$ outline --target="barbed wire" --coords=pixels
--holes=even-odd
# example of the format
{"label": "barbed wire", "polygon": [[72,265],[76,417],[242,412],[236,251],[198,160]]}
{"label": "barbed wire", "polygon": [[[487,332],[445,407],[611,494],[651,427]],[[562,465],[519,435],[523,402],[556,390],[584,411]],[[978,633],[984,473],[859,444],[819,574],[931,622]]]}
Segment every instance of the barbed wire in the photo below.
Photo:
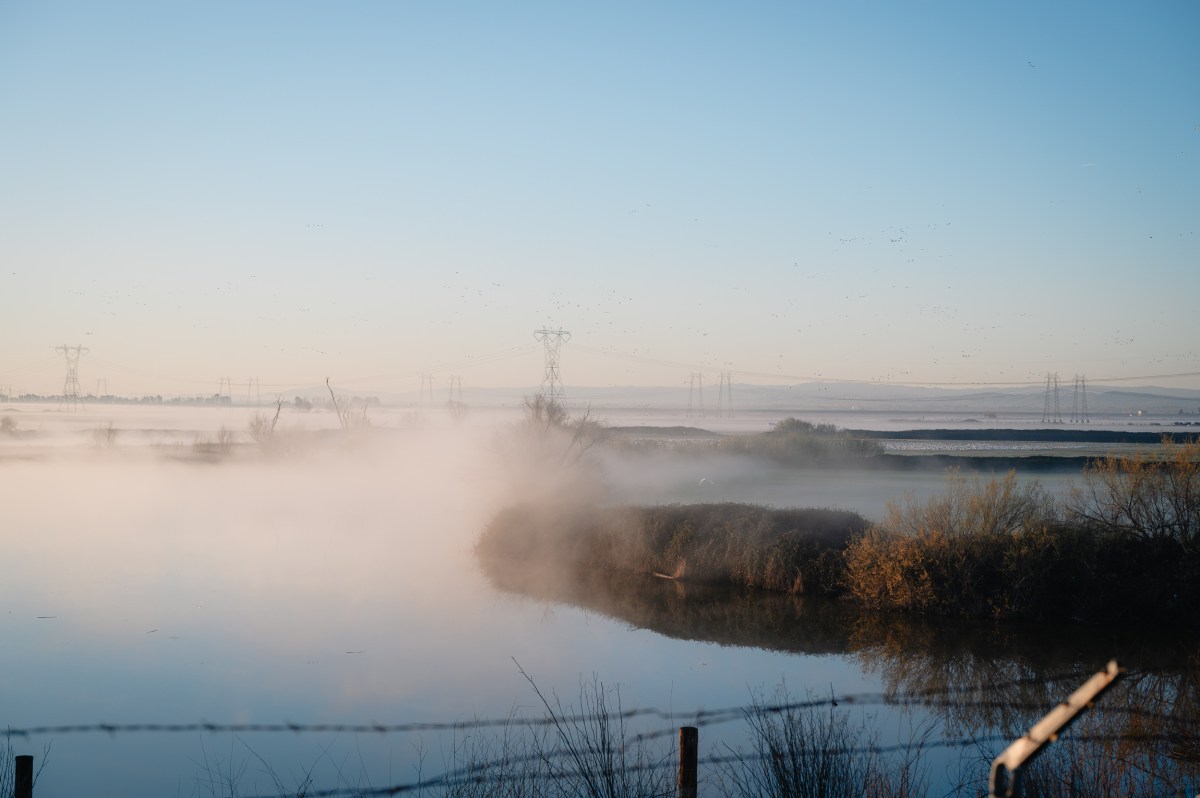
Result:
{"label": "barbed wire", "polygon": [[[814,696],[802,701],[750,704],[689,712],[666,711],[655,707],[563,714],[547,704],[547,714],[535,717],[508,716],[444,722],[379,723],[218,723],[203,721],[184,723],[98,723],[33,726],[3,730],[5,738],[94,733],[118,734],[135,733],[340,733],[380,735],[425,732],[462,732],[485,729],[555,729],[567,745],[547,751],[537,748],[542,737],[518,743],[516,751],[508,751],[506,742],[484,738],[482,754],[502,750],[503,756],[474,761],[431,778],[373,788],[341,786],[323,790],[304,789],[307,798],[349,798],[353,796],[390,796],[508,781],[519,784],[550,779],[592,779],[598,774],[580,766],[582,759],[611,752],[623,760],[629,750],[639,752],[638,762],[617,767],[603,764],[603,774],[629,776],[642,771],[666,768],[670,750],[655,761],[641,761],[642,745],[679,734],[678,723],[706,727],[805,710],[884,706],[901,707],[917,704],[934,710],[954,707],[1044,712],[1052,707],[1042,702],[1017,702],[971,698],[981,691],[980,685],[944,686],[904,691],[870,692]],[[1171,733],[1132,729],[1110,734],[1064,734],[1063,743],[1086,744],[1122,743],[1195,745],[1200,735],[1178,729],[1178,717],[1137,704],[1114,706],[1106,704],[1093,708],[1100,713],[1166,722],[1173,726]],[[874,744],[822,747],[822,755],[886,757],[898,753],[909,755],[931,749],[974,748],[981,750],[1011,742],[1012,736],[989,734],[917,740],[893,745]],[[583,755],[566,736],[595,730],[585,724],[618,722],[610,749],[605,742],[595,749],[590,741]],[[710,770],[764,760],[771,756],[761,750],[744,754],[725,745],[728,754],[700,758],[699,765]],[[1059,681],[1079,679],[1080,671],[1074,671],[988,683],[988,692],[1029,685],[1053,686]],[[641,718],[657,718],[673,725],[626,735],[623,722]],[[250,796],[250,798],[294,798],[295,792]]]}
{"label": "barbed wire", "polygon": [[[582,770],[557,768],[551,764],[551,760],[576,757],[577,752],[565,749],[550,752],[506,757],[453,770],[432,778],[375,788],[345,787],[304,791],[305,798],[351,798],[355,796],[391,796],[439,788],[449,788],[503,781],[538,781],[594,778],[596,773]],[[838,756],[882,756],[899,753],[908,754],[916,750],[943,748],[976,748],[985,745],[1011,742],[1011,738],[1001,735],[981,735],[885,745],[838,746],[821,748],[822,754]],[[699,758],[696,765],[710,770],[727,766],[772,760],[777,757],[769,753],[757,752],[748,754],[734,753]],[[1106,743],[1128,741],[1172,741],[1165,735],[1124,734],[1120,735],[1076,735],[1063,737],[1079,743]],[[605,775],[628,776],[667,767],[661,762],[648,764],[644,762],[610,769]],[[495,768],[526,764],[532,762],[544,764],[547,769],[540,771],[522,771],[518,774],[495,773]],[[294,798],[294,793],[251,795],[244,798]]]}
{"label": "barbed wire", "polygon": [[[518,782],[595,778],[597,772],[555,764],[561,760],[579,761],[580,751],[569,747],[526,754],[512,754],[472,763],[431,778],[373,788],[343,786],[320,790],[304,789],[306,798],[351,798],[355,796],[389,796],[507,781]],[[855,757],[918,753],[932,749],[960,749],[998,747],[1011,741],[1011,737],[997,734],[952,737],[886,745],[876,744],[822,747],[822,755]],[[1106,744],[1122,742],[1147,743],[1178,743],[1182,740],[1200,740],[1200,736],[1139,732],[1114,734],[1067,734],[1061,739],[1064,744]],[[761,752],[742,753],[726,748],[732,753],[699,758],[698,767],[712,769],[773,759],[773,755]],[[165,727],[173,732],[191,729],[205,731],[222,731],[246,728],[253,730],[293,730],[299,724],[247,724],[223,726],[215,724],[173,724]],[[627,776],[670,767],[665,756],[654,762],[642,762],[607,769],[605,774]],[[446,730],[483,727],[503,721],[457,724],[403,724],[404,728],[429,727]],[[324,729],[328,730],[357,729],[376,731],[380,725],[313,724],[300,730]],[[678,733],[678,727],[629,738],[638,743]],[[561,716],[520,722],[525,726],[547,726],[569,722]],[[249,796],[245,798],[295,798],[295,791]],[[629,749],[627,740],[612,749],[621,756]],[[827,706],[829,702],[803,702],[799,707]],[[106,731],[111,725],[97,724],[87,727]],[[164,724],[140,724],[151,731]],[[778,706],[765,709],[781,711],[791,707]],[[541,765],[529,770],[529,764]]]}
{"label": "barbed wire", "polygon": [[[113,735],[127,733],[317,733],[396,734],[522,726],[529,727],[550,726],[565,723],[584,723],[600,720],[629,720],[648,716],[674,722],[685,720],[698,727],[712,726],[739,720],[750,714],[776,714],[825,706],[903,706],[918,699],[977,693],[980,688],[946,686],[907,691],[903,693],[873,692],[846,694],[831,693],[826,697],[772,704],[754,703],[709,710],[700,708],[692,712],[669,711],[653,707],[618,711],[535,717],[476,718],[471,720],[395,723],[368,722],[364,723],[221,723],[206,721],[178,723],[85,723],[7,728],[2,733],[6,738],[73,734],[102,733]],[[1009,708],[1043,711],[1050,708],[1042,704],[970,700],[966,701],[922,702],[931,707]],[[994,682],[990,689],[1047,683],[1079,678],[1079,671]],[[661,732],[649,732],[632,739],[650,739]],[[1129,708],[1131,714],[1142,710]]]}
{"label": "barbed wire", "polygon": [[[699,710],[694,713],[673,713],[654,708],[627,710],[622,712],[531,718],[480,719],[448,722],[374,723],[347,724],[343,723],[217,723],[205,721],[182,723],[101,723],[54,725],[8,728],[2,732],[3,736],[26,738],[34,736],[97,733],[113,735],[128,733],[191,733],[195,732],[218,733],[320,733],[395,734],[421,732],[474,730],[487,728],[552,726],[564,723],[584,723],[601,719],[626,720],[642,717],[656,717],[666,720],[689,720],[694,725],[711,725],[741,718],[747,708],[737,707],[711,711]],[[825,699],[767,708],[761,711],[775,712],[827,705],[831,702]]]}

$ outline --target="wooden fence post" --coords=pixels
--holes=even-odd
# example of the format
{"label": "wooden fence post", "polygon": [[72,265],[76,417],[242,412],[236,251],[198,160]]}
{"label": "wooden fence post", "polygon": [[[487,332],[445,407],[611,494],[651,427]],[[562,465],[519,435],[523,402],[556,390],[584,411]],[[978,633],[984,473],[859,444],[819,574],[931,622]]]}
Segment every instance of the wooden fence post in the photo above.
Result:
{"label": "wooden fence post", "polygon": [[679,767],[678,778],[679,798],[697,798],[698,740],[698,727],[679,727]]}
{"label": "wooden fence post", "polygon": [[33,757],[29,755],[19,755],[15,757],[14,782],[14,798],[32,798],[33,770]]}

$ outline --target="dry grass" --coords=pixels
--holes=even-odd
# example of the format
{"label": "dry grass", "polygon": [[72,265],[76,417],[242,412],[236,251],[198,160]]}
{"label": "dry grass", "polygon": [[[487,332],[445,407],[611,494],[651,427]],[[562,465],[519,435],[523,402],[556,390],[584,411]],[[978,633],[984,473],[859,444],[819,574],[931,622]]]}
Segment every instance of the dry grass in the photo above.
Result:
{"label": "dry grass", "polygon": [[1092,466],[1066,502],[1057,502],[1036,482],[1020,485],[1014,472],[991,480],[950,472],[945,493],[921,503],[912,498],[890,505],[882,522],[871,527],[853,512],[810,509],[777,510],[735,503],[611,508],[523,505],[498,514],[479,541],[479,554],[545,563],[556,568],[589,568],[657,574],[671,578],[813,595],[847,593],[868,608],[981,617],[1199,625],[1200,587],[1200,443],[1167,444],[1167,459],[1109,458]]}
{"label": "dry grass", "polygon": [[584,508],[562,505],[523,505],[505,510],[493,519],[479,541],[477,551],[483,556],[542,562],[554,568],[580,567],[661,575],[690,581],[719,583],[805,594],[837,592],[842,568],[841,553],[850,539],[865,530],[867,522],[855,513],[830,510],[776,510],[752,505],[727,503],[652,507]]}
{"label": "dry grass", "polygon": [[722,794],[750,798],[818,798],[852,796],[903,798],[928,795],[928,777],[923,761],[924,734],[916,734],[906,749],[889,757],[878,752],[878,738],[866,718],[853,724],[845,710],[839,710],[830,702],[815,706],[811,692],[805,702],[796,703],[784,688],[779,688],[769,702],[759,696],[745,712],[753,753],[746,757],[729,748],[731,761],[718,771]]}
{"label": "dry grass", "polygon": [[1199,600],[1200,554],[1195,527],[1200,521],[1200,446],[1180,445],[1164,463],[1140,458],[1110,458],[1089,469],[1082,484],[1062,507],[1051,501],[1036,483],[1020,489],[1013,474],[985,482],[951,475],[946,494],[922,504],[911,500],[890,507],[883,521],[847,548],[845,583],[850,594],[869,608],[1006,618],[1038,618],[1092,622],[1182,623],[1194,627],[1199,620],[1193,611]]}

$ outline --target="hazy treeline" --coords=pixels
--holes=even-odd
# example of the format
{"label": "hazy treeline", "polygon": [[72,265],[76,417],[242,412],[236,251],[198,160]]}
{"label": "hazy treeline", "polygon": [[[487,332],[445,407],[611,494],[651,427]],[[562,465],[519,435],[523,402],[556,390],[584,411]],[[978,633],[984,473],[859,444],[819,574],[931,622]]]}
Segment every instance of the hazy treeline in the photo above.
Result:
{"label": "hazy treeline", "polygon": [[738,455],[762,458],[784,465],[804,465],[820,463],[858,462],[883,455],[883,447],[877,442],[830,424],[815,424],[794,418],[787,418],[773,424],[770,430],[757,434],[728,435],[704,434],[704,431],[691,430],[698,435],[687,438],[685,444],[678,439],[612,436],[604,442],[610,447],[628,453],[683,450],[690,454],[703,453]]}

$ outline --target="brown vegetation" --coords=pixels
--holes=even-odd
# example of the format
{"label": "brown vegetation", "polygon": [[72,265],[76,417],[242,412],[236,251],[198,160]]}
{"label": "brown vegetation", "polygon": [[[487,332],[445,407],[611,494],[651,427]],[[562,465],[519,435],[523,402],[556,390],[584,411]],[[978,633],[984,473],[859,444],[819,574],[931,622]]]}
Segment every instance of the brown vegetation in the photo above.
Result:
{"label": "brown vegetation", "polygon": [[1083,486],[1073,493],[1069,507],[1069,517],[1072,522],[1101,532],[1143,540],[1171,541],[1190,555],[1200,555],[1200,442],[1178,443],[1164,437],[1161,443],[1163,452],[1155,459],[1142,455],[1130,457],[1109,457],[1093,463],[1088,469]]}
{"label": "brown vegetation", "polygon": [[582,567],[658,574],[672,578],[806,594],[845,593],[868,608],[981,617],[1198,625],[1194,607],[1200,605],[1200,443],[1169,444],[1170,456],[1161,462],[1140,458],[1107,458],[1085,472],[1083,485],[1063,502],[1056,502],[1036,482],[1021,486],[1015,474],[984,480],[950,472],[945,494],[922,503],[911,499],[890,506],[882,522],[870,527],[857,514],[830,510],[777,510],[738,504],[605,508],[528,505],[509,509],[496,517],[479,542],[480,554],[544,562],[555,568]]}
{"label": "brown vegetation", "polygon": [[946,495],[922,504],[911,502],[890,508],[883,521],[847,549],[845,584],[850,594],[868,607],[975,616],[1066,619],[1086,622],[1197,623],[1194,608],[1200,598],[1200,444],[1170,444],[1170,456],[1162,461],[1143,458],[1107,458],[1088,468],[1083,483],[1059,506],[1035,484],[1019,489],[1014,474],[984,483],[951,475]]}
{"label": "brown vegetation", "polygon": [[865,717],[853,722],[847,712],[836,709],[836,702],[816,700],[810,691],[806,700],[798,703],[782,685],[768,698],[757,696],[752,706],[744,711],[755,756],[743,757],[734,749],[726,747],[731,755],[718,773],[722,794],[753,798],[776,795],[780,798],[825,798],[829,796],[858,796],[899,798],[928,795],[928,769],[924,760],[926,737],[917,733],[900,751],[887,755],[881,753],[876,732]]}
{"label": "brown vegetation", "polygon": [[525,505],[507,509],[495,517],[482,536],[476,550],[484,556],[543,562],[552,568],[577,567],[655,574],[690,581],[729,584],[795,593],[830,593],[838,590],[841,554],[848,541],[866,528],[866,521],[853,512],[809,509],[777,510],[751,505],[726,503],[651,507],[582,508],[568,505]]}

